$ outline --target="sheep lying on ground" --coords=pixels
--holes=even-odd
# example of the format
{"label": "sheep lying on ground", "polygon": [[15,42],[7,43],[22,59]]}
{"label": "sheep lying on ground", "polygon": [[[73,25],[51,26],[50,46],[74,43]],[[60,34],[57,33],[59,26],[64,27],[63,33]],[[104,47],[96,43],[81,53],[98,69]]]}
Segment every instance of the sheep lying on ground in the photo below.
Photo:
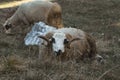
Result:
{"label": "sheep lying on ground", "polygon": [[37,1],[33,1],[26,3],[25,3],[20,6],[19,7],[15,13],[11,17],[7,19],[3,25],[5,27],[6,31],[6,33],[9,33],[12,26],[13,26],[17,25],[21,23],[28,24],[26,25],[32,24],[39,21],[42,21],[51,26],[53,26],[57,28],[59,28],[63,27],[62,18],[62,16],[61,11],[62,13],[61,7],[58,3],[54,2],[54,3],[47,1],[39,1],[35,0]]}
{"label": "sheep lying on ground", "polygon": [[48,33],[44,36],[40,36],[40,38],[42,38],[46,43],[47,41],[47,43],[46,47],[42,48],[43,50],[43,51],[41,50],[41,46],[40,49],[40,53],[41,51],[42,51],[41,55],[42,56],[46,55],[51,56],[55,55],[59,58],[57,59],[63,60],[76,59],[74,60],[83,59],[86,57],[92,58],[93,59],[97,56],[96,45],[94,38],[85,32],[79,29],[73,28],[60,28],[62,29],[58,29]]}

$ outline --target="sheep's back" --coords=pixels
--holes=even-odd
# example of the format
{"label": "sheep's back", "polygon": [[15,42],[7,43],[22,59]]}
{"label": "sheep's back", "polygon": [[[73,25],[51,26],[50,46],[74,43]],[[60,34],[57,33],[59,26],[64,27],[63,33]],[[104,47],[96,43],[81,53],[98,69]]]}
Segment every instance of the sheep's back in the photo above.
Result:
{"label": "sheep's back", "polygon": [[19,8],[19,12],[20,12],[26,17],[29,22],[31,22],[44,21],[45,19],[45,15],[47,14],[53,3],[45,1],[33,1],[31,2],[22,4]]}

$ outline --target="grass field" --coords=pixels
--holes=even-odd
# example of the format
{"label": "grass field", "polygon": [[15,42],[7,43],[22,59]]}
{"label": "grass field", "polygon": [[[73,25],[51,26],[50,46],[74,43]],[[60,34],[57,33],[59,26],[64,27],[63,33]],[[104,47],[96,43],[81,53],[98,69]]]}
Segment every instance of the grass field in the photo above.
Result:
{"label": "grass field", "polygon": [[[9,36],[4,33],[2,24],[6,21],[5,20],[13,14],[17,8],[18,7],[2,8],[0,10],[0,80],[120,80],[120,28],[120,0],[57,0],[58,3],[62,6],[63,12],[62,17],[63,15],[63,20],[65,27],[72,27],[79,28],[87,32],[95,37],[97,46],[98,52],[104,59],[104,63],[102,64],[96,64],[95,62],[91,61],[84,61],[86,62],[81,61],[77,63],[73,61],[61,62],[56,63],[46,62],[39,59],[38,48],[37,46],[25,46],[23,41],[26,33],[30,31],[30,27],[23,25],[16,26],[16,28],[14,28],[13,33],[17,33],[15,35]],[[0,1],[0,5],[7,4],[6,2],[14,1],[16,0],[3,0],[5,1]],[[26,28],[22,31],[20,27],[21,26],[25,26]]]}

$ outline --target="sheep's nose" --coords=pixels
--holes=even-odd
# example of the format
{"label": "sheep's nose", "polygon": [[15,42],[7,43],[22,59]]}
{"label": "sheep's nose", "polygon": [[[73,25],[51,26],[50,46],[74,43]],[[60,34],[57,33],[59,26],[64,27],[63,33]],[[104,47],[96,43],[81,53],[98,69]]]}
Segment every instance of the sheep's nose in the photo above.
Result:
{"label": "sheep's nose", "polygon": [[56,56],[59,56],[62,52],[63,51],[59,50],[56,52]]}
{"label": "sheep's nose", "polygon": [[6,25],[5,28],[7,30],[12,27],[8,25]]}

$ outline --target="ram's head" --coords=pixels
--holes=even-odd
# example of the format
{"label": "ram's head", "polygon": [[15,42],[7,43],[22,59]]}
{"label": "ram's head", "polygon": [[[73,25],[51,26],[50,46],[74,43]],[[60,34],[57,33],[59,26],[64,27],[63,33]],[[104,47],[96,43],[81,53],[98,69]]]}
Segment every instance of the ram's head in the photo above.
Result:
{"label": "ram's head", "polygon": [[50,47],[52,47],[52,51],[56,54],[54,55],[58,55],[57,56],[65,52],[66,49],[64,48],[69,48],[70,50],[70,47],[71,43],[77,40],[80,40],[80,38],[71,38],[73,37],[69,34],[66,34],[62,32],[56,32],[54,33],[49,33],[45,35],[47,36],[40,36],[40,38],[41,38],[47,42],[47,46]]}
{"label": "ram's head", "polygon": [[12,25],[11,20],[12,19],[8,18],[3,25],[3,27],[5,31],[6,34],[10,34],[11,32]]}

